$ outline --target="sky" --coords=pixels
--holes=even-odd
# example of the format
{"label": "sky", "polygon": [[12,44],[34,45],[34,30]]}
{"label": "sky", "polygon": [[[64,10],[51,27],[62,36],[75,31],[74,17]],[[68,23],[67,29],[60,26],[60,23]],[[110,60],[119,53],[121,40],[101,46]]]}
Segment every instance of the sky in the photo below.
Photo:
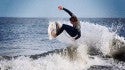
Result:
{"label": "sky", "polygon": [[70,10],[78,17],[89,18],[97,17],[108,18],[106,17],[111,18],[109,17],[119,18],[117,17],[125,18],[125,0],[0,0],[0,17],[69,17],[69,16],[66,12],[58,10],[58,6],[60,5]]}

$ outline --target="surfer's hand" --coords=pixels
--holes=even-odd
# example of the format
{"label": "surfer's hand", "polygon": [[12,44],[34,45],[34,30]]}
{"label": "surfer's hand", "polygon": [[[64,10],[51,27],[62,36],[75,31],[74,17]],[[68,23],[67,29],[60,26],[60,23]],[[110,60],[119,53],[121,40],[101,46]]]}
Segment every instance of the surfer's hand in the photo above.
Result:
{"label": "surfer's hand", "polygon": [[63,7],[62,6],[58,6],[59,11],[60,10],[63,10]]}

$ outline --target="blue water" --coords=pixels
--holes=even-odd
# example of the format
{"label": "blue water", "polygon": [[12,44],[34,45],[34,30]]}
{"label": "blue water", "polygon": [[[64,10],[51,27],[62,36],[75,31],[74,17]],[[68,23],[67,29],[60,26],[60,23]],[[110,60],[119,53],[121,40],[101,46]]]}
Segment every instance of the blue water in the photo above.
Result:
{"label": "blue water", "polygon": [[[49,21],[54,20],[58,20],[60,19],[39,18],[13,18],[1,17],[0,20],[0,55],[28,55],[37,54],[52,50],[64,47],[64,44],[61,44],[58,40],[54,40],[50,41],[48,38],[47,30]],[[125,19],[123,18],[80,18],[80,21],[87,22],[88,22],[105,26],[109,28],[112,28],[111,31],[116,31],[118,35],[125,37]],[[61,20],[65,21],[69,21],[66,18]]]}
{"label": "blue water", "polygon": [[[53,46],[55,44],[51,45],[52,42],[55,42],[55,40],[51,41],[48,40],[47,29],[49,20],[45,18],[0,18],[0,55],[28,55],[41,53],[49,50],[53,50]],[[56,46],[54,47],[55,49],[56,47]],[[58,46],[58,41],[57,44]]]}

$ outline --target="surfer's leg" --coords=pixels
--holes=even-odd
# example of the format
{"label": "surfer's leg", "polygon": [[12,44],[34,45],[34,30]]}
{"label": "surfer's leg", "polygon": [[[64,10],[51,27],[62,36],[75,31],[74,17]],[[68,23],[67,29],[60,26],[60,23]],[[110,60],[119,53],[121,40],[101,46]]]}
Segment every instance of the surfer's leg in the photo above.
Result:
{"label": "surfer's leg", "polygon": [[66,31],[71,37],[75,37],[76,36],[78,32],[77,31],[74,27],[64,24],[63,23],[62,29]]}
{"label": "surfer's leg", "polygon": [[62,26],[58,31],[56,35],[58,36],[59,35],[63,32],[64,29],[71,37],[75,37],[78,33],[78,32],[74,27],[64,24]]}

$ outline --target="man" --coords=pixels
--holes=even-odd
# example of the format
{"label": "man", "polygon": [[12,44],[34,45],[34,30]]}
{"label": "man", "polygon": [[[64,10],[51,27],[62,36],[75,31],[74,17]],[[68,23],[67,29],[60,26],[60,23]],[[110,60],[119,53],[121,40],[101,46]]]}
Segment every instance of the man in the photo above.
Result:
{"label": "man", "polygon": [[[61,6],[58,6],[59,11],[60,10],[63,10],[69,14],[71,16],[69,20],[70,20],[70,22],[73,26],[68,25],[64,24],[63,23],[61,27],[57,27],[57,32],[55,36],[55,37],[61,34],[63,31],[64,30],[72,37],[76,40],[80,38],[81,36],[81,29],[80,31],[81,28],[80,23],[78,19],[72,12],[65,8]],[[56,24],[58,25],[57,21]]]}

